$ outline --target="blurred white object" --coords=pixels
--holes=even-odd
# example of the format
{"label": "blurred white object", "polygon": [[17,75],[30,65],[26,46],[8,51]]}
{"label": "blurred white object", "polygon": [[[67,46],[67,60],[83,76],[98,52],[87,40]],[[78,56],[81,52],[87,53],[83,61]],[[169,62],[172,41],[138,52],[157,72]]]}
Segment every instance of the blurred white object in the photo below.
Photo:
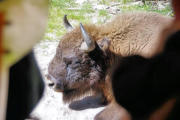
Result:
{"label": "blurred white object", "polygon": [[5,20],[10,23],[8,24],[10,25],[6,25],[3,31],[3,45],[4,49],[10,51],[10,53],[5,55],[4,56],[3,58],[4,64],[10,65],[14,63],[27,53],[31,48],[32,50],[33,45],[43,38],[42,37],[42,36],[45,30],[47,20],[48,12],[48,1],[46,0],[15,0],[17,1],[11,0],[2,0],[5,2],[0,2],[0,11],[4,11],[5,15]]}
{"label": "blurred white object", "polygon": [[7,98],[8,88],[8,77],[9,67],[20,59],[31,50],[34,44],[41,40],[46,27],[47,20],[48,14],[48,0],[1,0],[0,3],[0,12],[4,14],[5,22],[7,22],[10,24],[5,24],[3,28],[2,39],[2,43],[1,43],[4,50],[9,52],[7,52],[2,54],[0,70],[0,120],[4,120],[5,118],[5,114]]}

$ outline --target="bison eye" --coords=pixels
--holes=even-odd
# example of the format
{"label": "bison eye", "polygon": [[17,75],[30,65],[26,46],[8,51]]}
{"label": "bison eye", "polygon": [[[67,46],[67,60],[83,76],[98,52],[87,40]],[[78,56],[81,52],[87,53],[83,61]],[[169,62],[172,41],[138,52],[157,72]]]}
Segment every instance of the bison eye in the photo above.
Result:
{"label": "bison eye", "polygon": [[68,65],[72,63],[72,60],[69,58],[65,58],[64,56],[63,61],[66,65]]}

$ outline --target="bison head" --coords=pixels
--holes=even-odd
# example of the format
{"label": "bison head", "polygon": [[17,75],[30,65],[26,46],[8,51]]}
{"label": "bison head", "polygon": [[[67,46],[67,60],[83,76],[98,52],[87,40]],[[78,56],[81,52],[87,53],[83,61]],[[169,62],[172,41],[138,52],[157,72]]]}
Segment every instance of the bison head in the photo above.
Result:
{"label": "bison head", "polygon": [[92,89],[98,89],[97,85],[103,81],[104,79],[105,74],[107,66],[107,62],[108,58],[106,54],[107,47],[109,43],[108,39],[104,38],[104,39],[97,43],[93,38],[93,37],[88,34],[82,24],[81,23],[79,28],[73,29],[73,28],[68,21],[65,14],[64,19],[64,24],[66,28],[67,28],[69,32],[64,35],[60,41],[60,42],[57,48],[55,57],[53,59],[50,63],[48,69],[48,73],[47,77],[52,82],[48,85],[52,87],[53,87],[55,91],[62,92],[63,92],[63,99],[66,103],[74,99],[83,95]]}

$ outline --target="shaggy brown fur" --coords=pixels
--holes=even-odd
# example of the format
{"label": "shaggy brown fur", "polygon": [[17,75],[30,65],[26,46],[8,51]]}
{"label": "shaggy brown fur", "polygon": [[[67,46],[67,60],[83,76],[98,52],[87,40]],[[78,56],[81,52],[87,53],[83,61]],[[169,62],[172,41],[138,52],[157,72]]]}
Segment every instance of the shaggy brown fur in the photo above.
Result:
{"label": "shaggy brown fur", "polygon": [[[108,54],[107,50],[113,53],[117,54],[121,56],[127,56],[136,54],[141,55],[145,57],[150,57],[156,52],[152,50],[158,46],[156,44],[158,39],[158,35],[163,27],[171,22],[171,18],[163,16],[156,13],[136,12],[131,13],[124,13],[117,16],[110,22],[103,25],[84,25],[87,32],[92,39],[98,43],[98,44],[104,52],[105,56],[106,56],[111,59],[103,59],[104,61],[100,60],[106,64],[106,71],[102,72],[101,66],[97,65],[100,69],[100,71],[96,69],[95,70],[96,73],[92,72],[95,67],[90,67],[89,72],[93,74],[92,76],[82,74],[84,68],[90,65],[88,64],[84,64],[83,61],[84,60],[83,56],[87,54],[79,50],[79,48],[83,40],[79,26],[64,35],[61,39],[56,51],[56,54],[53,59],[50,63],[48,69],[49,75],[52,81],[57,85],[55,88],[56,91],[63,91],[63,98],[65,102],[69,102],[76,98],[77,98],[91,90],[92,90],[96,93],[102,93],[109,102],[113,99],[110,86],[108,69],[114,64],[114,60],[112,60],[110,54]],[[68,64],[64,64],[64,58],[68,58],[71,59],[71,65],[74,59],[79,59],[78,63],[80,67],[74,67],[70,66],[68,69]],[[67,79],[68,72],[73,74],[73,70],[75,77],[71,77],[71,79]],[[110,41],[109,44],[105,44],[103,41],[105,37]],[[88,65],[82,69],[81,68],[82,65]],[[93,79],[91,78],[95,78],[94,81],[89,81]],[[73,79],[78,77],[82,79]],[[100,77],[97,76],[100,75]]]}

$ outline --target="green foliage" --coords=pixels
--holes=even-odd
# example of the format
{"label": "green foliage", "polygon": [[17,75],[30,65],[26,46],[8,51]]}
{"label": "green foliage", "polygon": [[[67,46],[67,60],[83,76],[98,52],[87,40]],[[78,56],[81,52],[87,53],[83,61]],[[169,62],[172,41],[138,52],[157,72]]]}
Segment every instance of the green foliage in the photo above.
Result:
{"label": "green foliage", "polygon": [[99,10],[99,16],[108,16],[108,14],[106,10]]}
{"label": "green foliage", "polygon": [[118,1],[123,3],[124,4],[129,3],[127,2],[132,2],[132,0],[118,0]]}
{"label": "green foliage", "polygon": [[[99,18],[97,18],[97,23],[103,23],[105,19],[110,19],[111,17],[110,13],[107,12],[107,10],[102,10],[102,9],[97,11],[93,9],[92,3],[88,2],[84,2],[80,7],[75,1],[76,0],[49,0],[50,5],[49,8],[49,16],[48,25],[46,31],[46,35],[45,33],[44,39],[49,40],[59,40],[59,39],[62,35],[66,33],[66,31],[63,25],[63,21],[62,20],[64,15],[67,14],[68,16],[69,21],[71,22],[73,26],[78,25],[80,22],[85,23],[90,23],[92,19],[93,15],[98,14]],[[163,9],[159,10],[156,6],[152,4],[147,2],[147,4],[145,5],[129,5],[129,2],[131,2],[134,0],[100,0],[96,3],[101,4],[110,5],[112,1],[113,2],[118,2],[122,5],[119,6],[119,8],[122,12],[129,11],[151,11],[160,13],[166,15],[168,15],[173,16],[172,11],[170,6],[168,6]]]}
{"label": "green foliage", "polygon": [[87,10],[85,9],[89,10],[92,10],[93,8],[92,9],[92,4],[89,2],[84,2],[82,6],[82,9]]}
{"label": "green foliage", "polygon": [[62,9],[65,8],[69,7],[73,7],[77,6],[77,5],[74,0],[49,0],[50,4],[50,7],[57,7]]}
{"label": "green foliage", "polygon": [[[85,23],[89,22],[90,21],[90,17],[86,16],[84,16],[88,13],[92,13],[95,11],[92,8],[91,4],[87,2],[86,1],[80,9],[78,5],[74,0],[50,0],[49,13],[48,25],[46,31],[46,35],[45,33],[44,39],[49,40],[57,40],[53,38],[55,37],[49,36],[49,33],[53,34],[58,39],[64,34],[65,34],[66,31],[63,25],[63,17],[66,13],[68,16],[68,18],[71,23],[72,19],[74,21]],[[73,8],[77,8],[78,9],[73,9]]]}
{"label": "green foliage", "polygon": [[99,0],[99,4],[108,5],[109,5],[110,2],[112,2],[112,0]]}
{"label": "green foliage", "polygon": [[125,11],[146,11],[151,12],[149,11],[154,12],[156,12],[161,14],[166,15],[172,16],[172,10],[170,6],[167,6],[163,9],[158,9],[157,6],[155,6],[151,4],[147,4],[145,5],[138,5],[128,6],[124,6],[120,9],[124,12]]}

